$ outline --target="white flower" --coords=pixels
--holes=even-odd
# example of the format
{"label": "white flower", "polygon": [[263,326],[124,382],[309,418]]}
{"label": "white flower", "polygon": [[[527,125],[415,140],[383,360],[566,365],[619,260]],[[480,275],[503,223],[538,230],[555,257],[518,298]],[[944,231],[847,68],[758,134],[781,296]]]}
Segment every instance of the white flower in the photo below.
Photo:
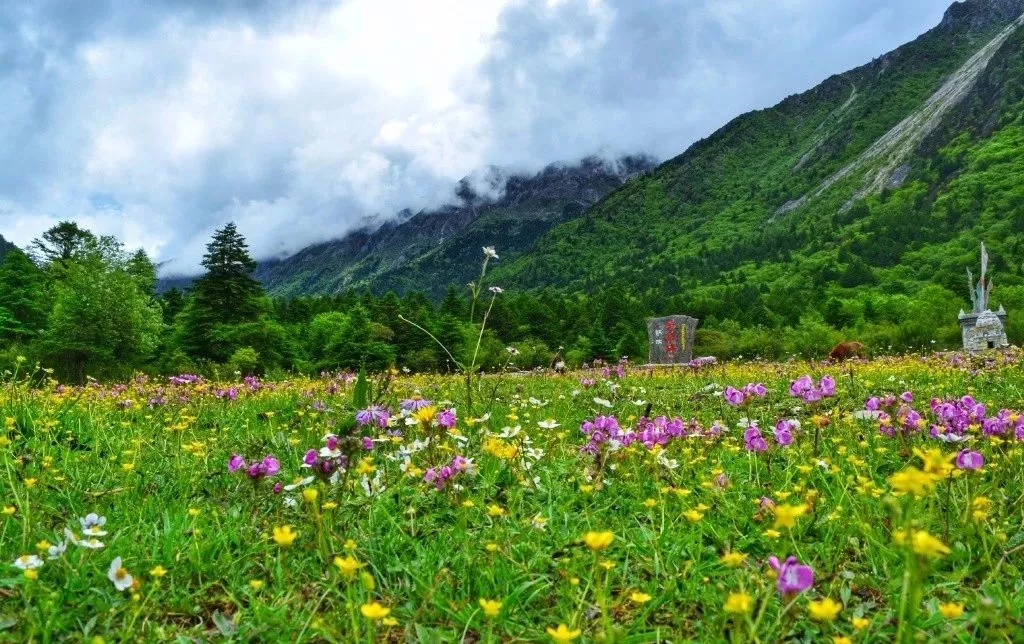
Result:
{"label": "white flower", "polygon": [[538,461],[543,457],[545,453],[543,449],[528,447],[526,450],[526,456],[530,459],[534,461]]}
{"label": "white flower", "polygon": [[538,514],[533,517],[531,521],[531,525],[535,528],[539,530],[544,530],[546,526],[548,519],[540,514]]}
{"label": "white flower", "polygon": [[61,557],[67,549],[67,541],[61,541],[56,544],[49,546],[47,551],[48,555],[48,559],[52,560]]}
{"label": "white flower", "polygon": [[91,549],[100,549],[104,547],[104,544],[95,537],[91,537],[87,539],[79,539],[77,535],[69,529],[65,527],[64,534],[68,542],[80,547]]}
{"label": "white flower", "polygon": [[493,259],[498,259],[498,254],[497,256],[496,250],[494,246],[488,246],[482,248],[485,257]]}
{"label": "white flower", "polygon": [[118,591],[125,591],[133,585],[133,578],[129,573],[122,565],[122,561],[121,557],[116,557],[111,563],[107,575],[110,580]]}
{"label": "white flower", "polygon": [[537,423],[541,428],[548,429],[553,429],[561,425],[555,420],[551,418],[544,420]]}
{"label": "white flower", "polygon": [[298,506],[298,503],[295,497],[289,496],[283,496],[283,503],[285,507],[293,508]]}
{"label": "white flower", "polygon": [[520,353],[520,352],[516,347],[512,346],[508,346],[507,348],[506,346],[506,352],[513,356],[521,354]]}
{"label": "white flower", "polygon": [[103,528],[106,523],[106,517],[97,515],[96,513],[90,513],[83,517],[79,518],[83,533],[88,536],[104,536],[108,534]]}
{"label": "white flower", "polygon": [[283,486],[284,490],[289,492],[313,482],[315,477],[310,476],[304,478],[300,480],[295,483]]}
{"label": "white flower", "polygon": [[513,427],[504,427],[501,432],[498,436],[503,439],[512,438],[516,436],[520,433],[521,429],[521,425],[517,425]]}
{"label": "white flower", "polygon": [[22,570],[36,569],[42,567],[44,562],[41,558],[36,555],[22,555],[15,560],[13,565]]}
{"label": "white flower", "polygon": [[610,408],[614,405],[609,400],[598,397],[594,397],[593,400],[594,403],[605,407]]}
{"label": "white flower", "polygon": [[489,286],[489,291],[494,294],[500,294],[504,292],[504,288],[497,286],[491,286],[490,288]]}

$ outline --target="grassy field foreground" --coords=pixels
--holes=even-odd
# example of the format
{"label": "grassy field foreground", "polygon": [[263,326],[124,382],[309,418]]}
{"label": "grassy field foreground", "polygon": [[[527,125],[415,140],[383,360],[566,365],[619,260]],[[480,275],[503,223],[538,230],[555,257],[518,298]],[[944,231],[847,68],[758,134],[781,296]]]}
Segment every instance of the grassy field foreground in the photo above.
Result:
{"label": "grassy field foreground", "polygon": [[1024,370],[1016,353],[984,358],[953,356],[889,359],[837,367],[803,363],[706,365],[670,374],[623,364],[576,373],[490,376],[477,383],[472,410],[465,409],[465,381],[454,377],[392,375],[364,382],[349,373],[280,382],[211,383],[191,377],[69,388],[10,373],[0,384],[3,476],[0,523],[0,638],[114,641],[233,638],[240,641],[779,641],[1018,641],[1024,636],[1022,486],[1024,475]]}

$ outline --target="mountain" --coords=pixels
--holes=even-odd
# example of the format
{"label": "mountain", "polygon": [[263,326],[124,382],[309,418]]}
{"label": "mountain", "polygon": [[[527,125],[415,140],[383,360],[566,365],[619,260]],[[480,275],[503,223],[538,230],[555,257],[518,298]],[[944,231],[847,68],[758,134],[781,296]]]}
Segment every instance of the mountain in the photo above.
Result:
{"label": "mountain", "polygon": [[951,5],[940,24],[917,39],[861,67],[829,78],[808,92],[789,97],[772,108],[744,114],[657,169],[613,191],[581,215],[557,225],[538,238],[530,251],[495,266],[494,281],[526,289],[553,287],[568,293],[623,289],[638,296],[650,313],[691,313],[726,335],[745,327],[829,326],[850,329],[891,326],[927,337],[956,337],[956,311],[966,300],[964,268],[976,265],[979,241],[989,244],[1000,296],[1024,307],[1024,60],[1024,0],[969,0]]}
{"label": "mountain", "polygon": [[313,245],[283,260],[261,262],[256,275],[274,294],[329,293],[351,288],[368,287],[377,292],[418,290],[440,295],[451,285],[463,285],[476,278],[484,246],[497,245],[504,260],[517,257],[553,226],[576,217],[610,191],[655,167],[655,162],[646,156],[629,156],[613,162],[589,157],[574,165],[551,165],[533,176],[505,176],[493,169],[486,180],[501,191],[498,198],[480,194],[464,179],[456,192],[459,202],[436,210],[401,214],[397,218],[351,232],[342,239]]}

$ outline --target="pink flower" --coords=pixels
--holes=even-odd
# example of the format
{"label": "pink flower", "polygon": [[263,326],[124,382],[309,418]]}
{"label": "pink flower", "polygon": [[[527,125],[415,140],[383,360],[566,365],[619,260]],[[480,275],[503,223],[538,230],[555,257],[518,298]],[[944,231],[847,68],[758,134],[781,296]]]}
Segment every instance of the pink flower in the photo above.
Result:
{"label": "pink flower", "polygon": [[956,462],[958,468],[967,470],[980,469],[984,464],[984,458],[982,454],[976,451],[965,449],[957,453]]}
{"label": "pink flower", "polygon": [[245,467],[245,463],[244,459],[241,455],[236,453],[232,455],[228,462],[228,465],[227,465],[229,472],[235,472],[244,467]]}
{"label": "pink flower", "polygon": [[800,563],[795,556],[789,556],[781,565],[777,557],[771,556],[768,560],[771,567],[778,572],[777,587],[780,593],[785,594],[799,593],[811,587],[814,581],[814,571],[810,566]]}
{"label": "pink flower", "polygon": [[447,408],[438,413],[436,419],[439,426],[448,429],[455,427],[457,421],[455,409]]}
{"label": "pink flower", "polygon": [[745,395],[739,390],[729,385],[724,392],[724,397],[729,404],[736,406],[741,405],[745,399]]}

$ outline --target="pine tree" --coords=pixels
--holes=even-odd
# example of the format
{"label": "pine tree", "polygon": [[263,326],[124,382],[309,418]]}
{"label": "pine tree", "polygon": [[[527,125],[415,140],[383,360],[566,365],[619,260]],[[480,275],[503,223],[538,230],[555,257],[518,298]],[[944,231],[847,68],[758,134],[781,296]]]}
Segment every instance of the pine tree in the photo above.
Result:
{"label": "pine tree", "polygon": [[247,243],[232,222],[215,232],[201,263],[207,272],[195,283],[190,304],[183,313],[180,340],[182,348],[192,357],[225,361],[237,347],[231,347],[216,339],[226,337],[224,333],[214,333],[216,327],[256,321],[265,310],[263,287],[252,275],[257,263],[249,255]]}
{"label": "pine tree", "polygon": [[33,240],[29,248],[34,259],[41,264],[47,265],[55,262],[63,264],[81,255],[96,239],[92,233],[79,227],[77,223],[70,221],[63,221],[44,232],[41,237]]}

